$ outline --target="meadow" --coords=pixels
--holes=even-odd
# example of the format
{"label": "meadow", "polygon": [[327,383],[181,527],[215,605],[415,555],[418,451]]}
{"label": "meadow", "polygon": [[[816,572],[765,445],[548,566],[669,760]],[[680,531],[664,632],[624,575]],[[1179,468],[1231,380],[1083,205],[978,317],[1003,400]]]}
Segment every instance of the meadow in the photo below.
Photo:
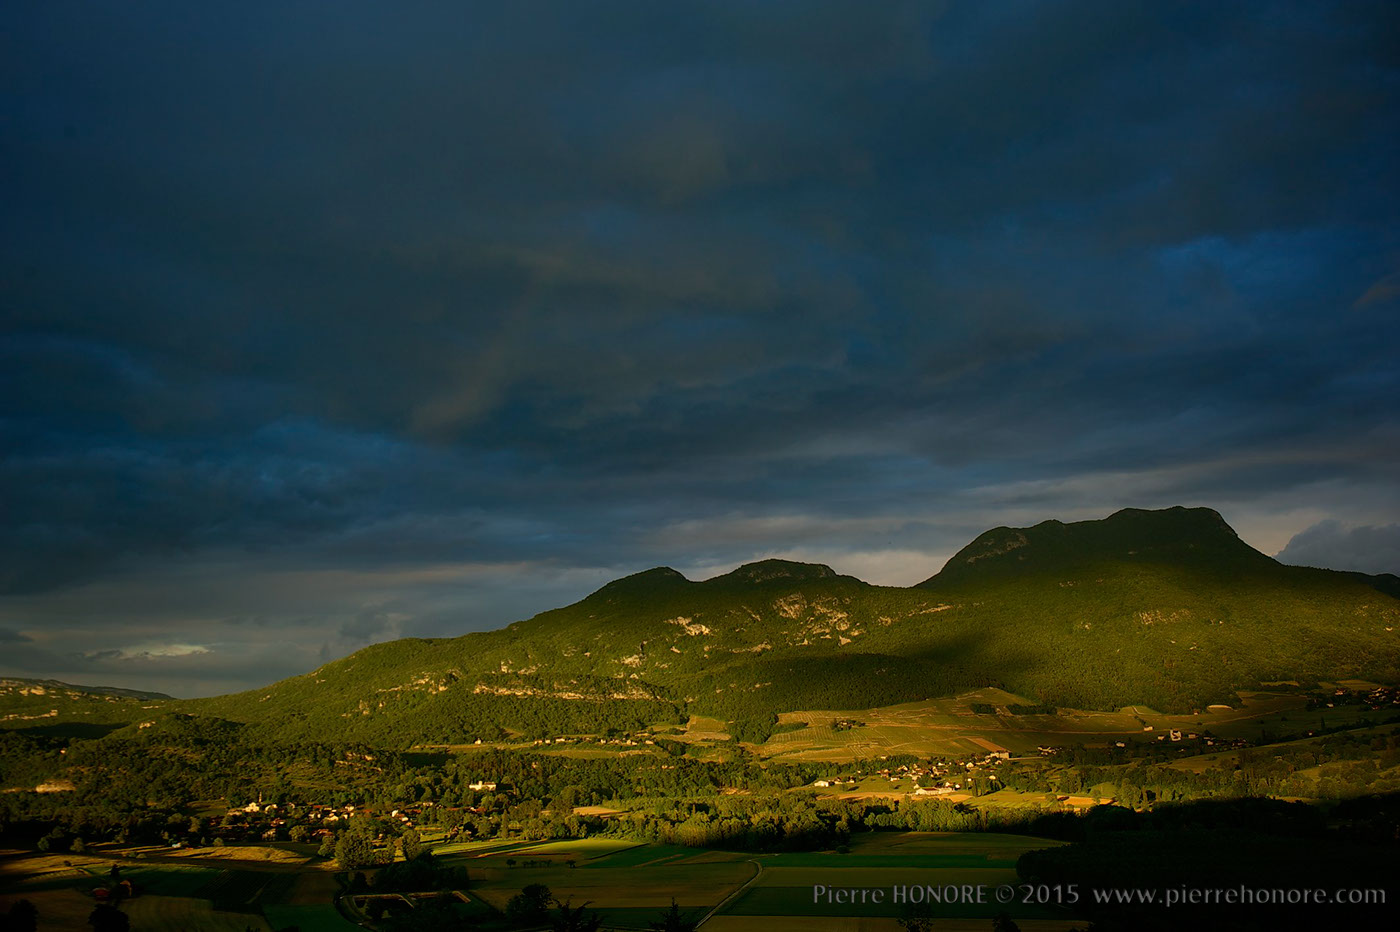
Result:
{"label": "meadow", "polygon": [[330,872],[287,850],[258,846],[201,849],[201,853],[136,847],[120,848],[105,846],[94,854],[46,854],[15,850],[0,851],[0,872],[4,893],[0,895],[0,914],[18,899],[27,899],[38,908],[41,929],[83,929],[95,905],[94,888],[107,885],[114,865],[133,883],[138,894],[119,904],[135,929],[152,932],[225,932],[266,932],[295,925],[303,932],[344,932],[357,927],[341,918],[332,903],[337,887]]}
{"label": "meadow", "polygon": [[[693,917],[710,916],[704,928],[757,928],[752,922],[777,923],[762,928],[783,928],[783,923],[856,922],[851,928],[892,928],[900,910],[891,904],[858,906],[812,903],[812,885],[888,888],[896,884],[923,885],[968,884],[993,886],[1016,882],[1015,861],[1024,851],[1062,844],[1052,840],[1009,835],[906,832],[878,832],[853,836],[847,850],[766,854],[698,849],[603,839],[547,843],[510,850],[461,850],[452,855],[472,871],[472,892],[499,910],[527,884],[545,884],[558,900],[586,904],[603,916],[605,926],[623,929],[645,929],[674,901]],[[1067,928],[1066,917],[1046,908],[1015,908],[1009,912],[1018,919],[1053,920],[1052,928]],[[980,921],[980,929],[1001,907],[957,907],[942,916]],[[861,926],[862,917],[886,921]]]}
{"label": "meadow", "polygon": [[1032,705],[1030,699],[989,687],[948,698],[859,710],[811,710],[782,713],[775,733],[755,749],[763,758],[779,761],[843,761],[897,754],[955,757],[1005,751],[1016,757],[1036,756],[1040,747],[1105,746],[1118,742],[1145,743],[1167,740],[1174,729],[1184,734],[1208,732],[1222,739],[1258,739],[1262,733],[1297,731],[1323,723],[1333,727],[1354,724],[1369,713],[1365,707],[1356,705],[1308,711],[1306,697],[1294,693],[1242,692],[1232,705],[1217,705],[1195,714],[1166,714],[1145,706],[1128,706],[1115,711],[1094,711],[1064,708],[1049,714],[1012,714],[1013,707]]}

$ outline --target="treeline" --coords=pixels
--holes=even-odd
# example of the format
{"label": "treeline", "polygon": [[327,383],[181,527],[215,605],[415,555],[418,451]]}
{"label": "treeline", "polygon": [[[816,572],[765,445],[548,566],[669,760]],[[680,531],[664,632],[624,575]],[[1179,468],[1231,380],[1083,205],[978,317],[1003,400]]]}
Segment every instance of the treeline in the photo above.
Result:
{"label": "treeline", "polygon": [[[76,789],[61,793],[10,792],[0,795],[0,819],[9,824],[55,824],[85,839],[165,840],[195,800],[224,799],[233,807],[253,801],[390,809],[432,801],[434,813],[483,807],[499,814],[508,804],[570,812],[572,807],[656,797],[675,798],[715,796],[728,789],[762,794],[801,786],[849,765],[822,763],[760,765],[739,752],[729,761],[700,761],[682,756],[683,747],[662,737],[651,752],[582,759],[558,755],[492,750],[460,754],[402,753],[356,744],[268,743],[252,727],[195,716],[170,716],[145,727],[133,726],[98,740],[70,742],[60,749],[14,735],[6,736],[11,767],[32,766],[25,780],[60,776],[72,780]],[[497,791],[471,788],[495,783]],[[21,755],[33,755],[31,764],[21,764]]]}
{"label": "treeline", "polygon": [[549,801],[566,794],[571,806],[591,805],[643,797],[683,797],[716,795],[726,788],[760,793],[797,787],[851,765],[822,762],[760,764],[742,754],[728,761],[702,760],[665,754],[631,754],[594,758],[582,758],[494,749],[470,754],[444,755],[438,763],[413,770],[405,787],[407,800],[432,799],[445,806],[472,805],[483,795],[470,789],[470,783],[489,782],[508,787],[513,796]]}
{"label": "treeline", "polygon": [[[896,803],[778,792],[685,799],[658,797],[633,802],[634,809],[610,818],[572,814],[567,790],[553,800],[527,799],[516,801],[501,794],[487,794],[471,810],[437,808],[423,812],[423,822],[477,839],[511,838],[531,841],[602,836],[684,846],[756,851],[839,849],[856,833],[885,830],[1036,833],[1042,829],[1071,835],[1068,829],[1032,810],[984,810],[949,801],[904,799]],[[337,828],[340,839],[323,844],[322,854],[353,868],[387,862],[403,826],[393,821],[367,816],[358,816]],[[382,848],[371,849],[369,839],[377,839]]]}
{"label": "treeline", "polygon": [[1013,831],[1026,817],[1010,812],[989,812],[945,801],[905,799],[896,804],[863,800],[845,800],[801,794],[783,794],[751,797],[723,797],[702,802],[660,802],[649,810],[630,812],[606,823],[605,834],[675,845],[752,851],[838,849],[847,844],[853,833],[881,830],[943,831]]}

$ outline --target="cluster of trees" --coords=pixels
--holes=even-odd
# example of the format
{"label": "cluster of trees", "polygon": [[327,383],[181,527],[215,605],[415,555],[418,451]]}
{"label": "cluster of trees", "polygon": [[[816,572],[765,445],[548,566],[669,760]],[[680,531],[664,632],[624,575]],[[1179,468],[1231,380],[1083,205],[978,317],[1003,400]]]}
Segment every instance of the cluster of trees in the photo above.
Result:
{"label": "cluster of trees", "polygon": [[69,742],[60,738],[31,735],[15,730],[0,730],[0,787],[33,787],[60,771],[64,763],[62,751]]}
{"label": "cluster of trees", "polygon": [[411,860],[393,863],[380,870],[375,876],[374,887],[377,891],[394,892],[436,890],[467,890],[469,880],[466,868],[449,866],[440,862],[430,854],[424,854]]}
{"label": "cluster of trees", "polygon": [[784,789],[802,785],[850,764],[815,763],[763,765],[739,753],[728,761],[702,761],[676,755],[680,743],[668,750],[664,737],[656,745],[668,755],[640,754],[587,758],[498,750],[462,755],[444,755],[432,765],[403,775],[402,794],[396,797],[397,802],[432,799],[445,806],[478,805],[490,792],[472,791],[470,784],[485,781],[508,787],[513,796],[549,801],[568,791],[570,806],[594,805],[610,801],[655,796],[713,796],[721,787],[756,791]]}
{"label": "cluster of trees", "polygon": [[188,813],[180,810],[143,809],[138,811],[122,811],[93,806],[69,807],[63,805],[62,794],[27,794],[13,793],[0,795],[0,836],[8,841],[49,851],[81,851],[85,845],[98,841],[115,841],[134,844],[154,844],[180,840],[198,839],[204,830]]}
{"label": "cluster of trees", "polygon": [[20,899],[11,905],[10,909],[0,920],[0,932],[36,932],[39,917],[37,909],[29,899]]}
{"label": "cluster of trees", "polygon": [[[357,892],[372,890],[379,893],[466,889],[470,880],[466,868],[448,865],[436,859],[419,838],[417,833],[410,829],[399,841],[405,860],[393,860],[394,845],[385,850],[377,850],[371,838],[362,831],[347,831],[340,836],[334,847],[334,855],[340,868],[352,876],[351,889]],[[363,870],[375,867],[380,869],[374,874],[372,883],[367,880]]]}
{"label": "cluster of trees", "polygon": [[[749,795],[713,796],[703,799],[652,798],[627,813],[609,819],[569,814],[567,809],[546,810],[539,799],[512,801],[499,794],[489,797],[480,811],[444,810],[442,822],[454,827],[461,826],[478,838],[506,837],[533,840],[578,838],[601,835],[675,845],[759,851],[833,849],[845,845],[853,833],[880,830],[1034,832],[1046,825],[1033,821],[1041,816],[1029,810],[984,810],[943,800],[903,799],[896,803],[777,792]],[[353,872],[381,866],[380,876],[392,884],[401,872],[423,885],[433,863],[414,830],[403,831],[400,823],[358,816],[332,840],[328,839],[321,849],[323,856],[334,856],[342,869]],[[395,847],[402,848],[406,861],[394,861]]]}

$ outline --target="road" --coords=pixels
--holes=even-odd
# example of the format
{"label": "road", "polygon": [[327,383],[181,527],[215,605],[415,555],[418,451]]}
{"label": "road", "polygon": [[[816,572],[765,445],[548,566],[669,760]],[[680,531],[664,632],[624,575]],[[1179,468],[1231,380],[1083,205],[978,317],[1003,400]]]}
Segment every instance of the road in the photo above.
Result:
{"label": "road", "polygon": [[704,924],[726,906],[737,899],[746,890],[758,880],[762,872],[762,863],[757,859],[749,859],[749,863],[755,865],[755,873],[752,877],[703,916],[696,924],[697,929]]}

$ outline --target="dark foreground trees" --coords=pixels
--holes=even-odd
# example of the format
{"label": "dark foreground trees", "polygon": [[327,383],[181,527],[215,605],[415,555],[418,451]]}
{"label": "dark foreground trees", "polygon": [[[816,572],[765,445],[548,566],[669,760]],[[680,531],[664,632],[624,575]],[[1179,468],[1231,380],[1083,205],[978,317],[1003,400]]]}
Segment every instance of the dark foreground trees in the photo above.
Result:
{"label": "dark foreground trees", "polygon": [[551,928],[556,932],[597,932],[601,925],[601,917],[596,913],[587,910],[587,902],[577,907],[572,907],[570,902],[558,903],[556,913],[550,917]]}
{"label": "dark foreground trees", "polygon": [[128,916],[112,906],[100,905],[93,910],[88,919],[88,924],[92,926],[95,932],[130,932],[130,921]]}
{"label": "dark foreground trees", "polygon": [[31,901],[22,899],[13,904],[3,922],[0,922],[0,928],[8,932],[36,932],[38,920],[38,911]]}
{"label": "dark foreground trees", "polygon": [[673,898],[670,907],[660,919],[649,924],[650,932],[695,932],[698,925],[697,921],[681,913],[676,902]]}
{"label": "dark foreground trees", "polygon": [[512,897],[507,903],[506,916],[513,923],[522,925],[539,923],[545,921],[550,907],[554,901],[548,886],[541,884],[531,884],[524,887],[520,893]]}

